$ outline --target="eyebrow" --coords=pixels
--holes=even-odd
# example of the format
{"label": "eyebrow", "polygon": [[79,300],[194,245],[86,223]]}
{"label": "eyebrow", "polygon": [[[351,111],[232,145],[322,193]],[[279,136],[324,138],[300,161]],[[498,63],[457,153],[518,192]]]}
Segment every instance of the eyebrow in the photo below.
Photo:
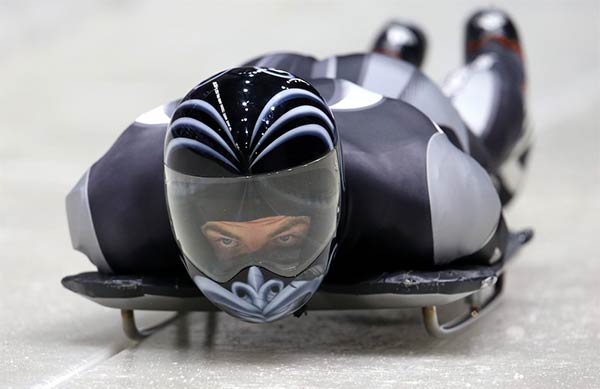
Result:
{"label": "eyebrow", "polygon": [[233,238],[240,240],[242,238],[241,237],[235,234],[220,226],[216,225],[209,225],[203,228],[202,229],[203,233],[206,233],[206,231],[214,231]]}
{"label": "eyebrow", "polygon": [[287,221],[286,222],[286,223],[268,235],[271,238],[291,228],[296,225],[301,224],[308,224],[303,217],[296,217],[292,219]]}

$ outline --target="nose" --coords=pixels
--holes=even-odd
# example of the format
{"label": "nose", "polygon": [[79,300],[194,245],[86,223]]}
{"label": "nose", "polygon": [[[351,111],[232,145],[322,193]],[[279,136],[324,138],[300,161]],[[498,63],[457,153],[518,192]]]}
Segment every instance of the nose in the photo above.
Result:
{"label": "nose", "polygon": [[268,233],[264,231],[260,228],[252,228],[249,232],[245,241],[245,245],[248,253],[256,252],[260,250],[268,243],[269,239]]}

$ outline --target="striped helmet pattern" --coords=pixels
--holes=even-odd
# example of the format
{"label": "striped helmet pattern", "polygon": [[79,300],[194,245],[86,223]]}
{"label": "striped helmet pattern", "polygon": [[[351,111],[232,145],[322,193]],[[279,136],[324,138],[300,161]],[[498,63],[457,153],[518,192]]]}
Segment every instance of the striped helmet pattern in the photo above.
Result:
{"label": "striped helmet pattern", "polygon": [[315,89],[307,82],[287,72],[274,69],[253,67],[243,67],[223,71],[204,81],[191,90],[181,101],[173,114],[165,143],[165,164],[176,171],[197,176],[221,177],[259,174],[283,170],[311,162],[325,155],[336,147],[338,139],[334,118],[326,103]]}

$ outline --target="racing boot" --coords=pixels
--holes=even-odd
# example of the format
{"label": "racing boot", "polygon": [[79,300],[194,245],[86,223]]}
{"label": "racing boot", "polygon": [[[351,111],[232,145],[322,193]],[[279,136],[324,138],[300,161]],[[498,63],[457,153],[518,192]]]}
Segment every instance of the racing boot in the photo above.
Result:
{"label": "racing boot", "polygon": [[495,44],[509,49],[522,58],[522,50],[517,31],[514,24],[508,15],[499,9],[491,8],[478,11],[469,18],[466,25],[466,35],[465,54],[466,62],[469,63],[479,55],[490,50]]}
{"label": "racing boot", "polygon": [[401,59],[410,63],[419,68],[423,61],[427,45],[427,41],[425,35],[421,29],[414,25],[396,21],[390,21],[382,30],[375,41],[372,51],[388,55],[392,57]]}

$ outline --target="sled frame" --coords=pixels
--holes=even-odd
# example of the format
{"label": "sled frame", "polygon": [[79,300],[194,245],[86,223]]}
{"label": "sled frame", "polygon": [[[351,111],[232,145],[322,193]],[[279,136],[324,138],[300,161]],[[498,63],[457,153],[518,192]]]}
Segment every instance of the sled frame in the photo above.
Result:
{"label": "sled frame", "polygon": [[[438,306],[434,305],[430,306],[422,307],[422,313],[423,321],[426,331],[432,336],[436,338],[445,338],[453,336],[469,328],[476,322],[491,311],[496,307],[503,290],[504,278],[504,274],[502,274],[496,279],[490,279],[488,282],[490,287],[494,288],[490,297],[481,302],[480,296],[482,291],[486,291],[487,287],[480,290],[460,300],[469,303],[469,308],[467,314],[458,316],[444,323],[440,323],[440,319],[438,313]],[[141,330],[137,325],[135,318],[135,311],[132,309],[121,309],[121,318],[123,331],[128,338],[135,341],[140,341],[172,323],[187,313],[185,311],[177,312],[171,317],[153,326]]]}

